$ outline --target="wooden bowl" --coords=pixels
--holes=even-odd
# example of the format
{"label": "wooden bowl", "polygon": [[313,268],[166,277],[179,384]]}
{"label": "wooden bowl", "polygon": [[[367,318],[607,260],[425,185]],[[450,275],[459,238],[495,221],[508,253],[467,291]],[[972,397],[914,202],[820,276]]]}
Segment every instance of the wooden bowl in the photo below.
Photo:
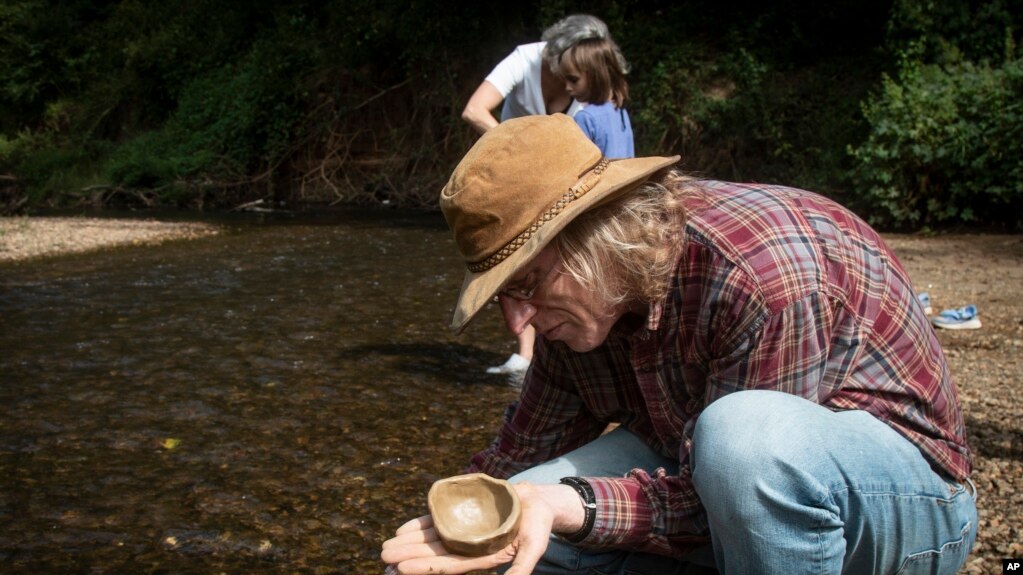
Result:
{"label": "wooden bowl", "polygon": [[517,535],[521,509],[517,492],[507,481],[496,479],[482,473],[475,473],[446,478],[436,481],[429,490],[428,503],[435,528],[445,548],[453,553],[466,556],[479,556],[492,554],[507,546]]}

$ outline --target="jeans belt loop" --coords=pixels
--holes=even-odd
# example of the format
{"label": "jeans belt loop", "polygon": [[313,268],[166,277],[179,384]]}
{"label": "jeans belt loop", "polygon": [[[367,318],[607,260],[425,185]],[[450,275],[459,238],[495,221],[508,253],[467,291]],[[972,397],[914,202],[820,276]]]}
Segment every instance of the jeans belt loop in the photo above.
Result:
{"label": "jeans belt loop", "polygon": [[978,500],[977,499],[977,489],[974,483],[971,478],[967,477],[966,480],[967,485],[963,485],[969,490],[974,501]]}

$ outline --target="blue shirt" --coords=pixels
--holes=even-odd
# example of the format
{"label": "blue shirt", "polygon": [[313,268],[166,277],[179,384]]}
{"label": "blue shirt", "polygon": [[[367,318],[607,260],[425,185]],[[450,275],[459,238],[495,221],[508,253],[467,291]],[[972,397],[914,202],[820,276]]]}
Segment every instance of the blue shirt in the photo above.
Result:
{"label": "blue shirt", "polygon": [[589,104],[577,113],[574,118],[587,137],[599,147],[605,157],[611,159],[635,157],[633,132],[628,112],[623,108],[617,108],[610,102],[605,102],[601,104]]}

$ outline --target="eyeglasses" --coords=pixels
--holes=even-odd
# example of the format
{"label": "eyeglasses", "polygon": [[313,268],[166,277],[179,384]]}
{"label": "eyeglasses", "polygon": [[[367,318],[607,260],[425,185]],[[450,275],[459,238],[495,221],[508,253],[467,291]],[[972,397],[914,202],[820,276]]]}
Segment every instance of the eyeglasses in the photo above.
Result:
{"label": "eyeglasses", "polygon": [[[506,287],[500,291],[498,295],[504,295],[516,300],[525,302],[531,300],[534,296],[536,291],[547,279],[557,267],[558,262],[556,259],[553,264],[544,272],[539,277],[539,279],[534,282],[529,287],[519,286]],[[527,276],[527,280],[530,278]]]}

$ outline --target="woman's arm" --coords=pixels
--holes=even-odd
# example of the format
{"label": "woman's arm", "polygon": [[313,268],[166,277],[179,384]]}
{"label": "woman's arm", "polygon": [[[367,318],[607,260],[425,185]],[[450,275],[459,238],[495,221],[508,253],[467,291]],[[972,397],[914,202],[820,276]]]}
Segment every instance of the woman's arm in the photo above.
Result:
{"label": "woman's arm", "polygon": [[501,104],[504,98],[495,86],[485,79],[479,86],[469,100],[462,112],[461,118],[472,126],[481,134],[485,132],[499,123],[491,111]]}

